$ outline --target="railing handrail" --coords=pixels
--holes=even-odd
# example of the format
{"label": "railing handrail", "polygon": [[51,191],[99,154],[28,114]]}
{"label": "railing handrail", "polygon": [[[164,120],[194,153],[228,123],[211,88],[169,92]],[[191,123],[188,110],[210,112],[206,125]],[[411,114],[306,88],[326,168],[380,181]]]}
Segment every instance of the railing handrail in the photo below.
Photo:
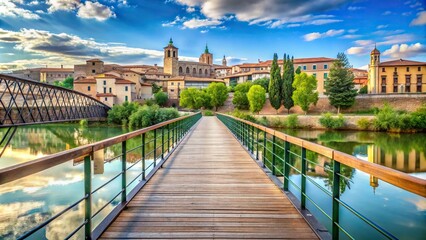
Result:
{"label": "railing handrail", "polygon": [[54,88],[69,92],[73,94],[79,95],[90,99],[96,101],[96,103],[100,104],[101,105],[107,109],[110,109],[110,107],[104,103],[97,99],[91,96],[85,94],[81,92],[75,91],[77,90],[70,89],[63,87],[50,84],[37,81],[31,79],[27,79],[19,77],[9,75],[5,74],[0,74],[0,78],[2,78],[10,80],[14,80],[22,82],[28,82],[35,85],[40,85],[42,86]]}
{"label": "railing handrail", "polygon": [[23,163],[0,169],[0,185],[34,174],[53,167],[78,157],[83,157],[91,154],[96,151],[113,145],[119,143],[148,132],[162,127],[169,124],[185,119],[197,114],[198,112],[187,115],[166,121],[144,128],[110,138],[100,141],[53,154]]}
{"label": "railing handrail", "polygon": [[261,125],[226,114],[216,113],[216,114],[228,117],[252,126],[268,133],[282,140],[307,149],[308,150],[315,152],[341,163],[347,166],[352,167],[366,173],[373,175],[378,178],[395,186],[426,198],[426,180],[415,177],[388,167],[369,162],[359,159],[354,156],[311,142],[310,141],[301,139]]}

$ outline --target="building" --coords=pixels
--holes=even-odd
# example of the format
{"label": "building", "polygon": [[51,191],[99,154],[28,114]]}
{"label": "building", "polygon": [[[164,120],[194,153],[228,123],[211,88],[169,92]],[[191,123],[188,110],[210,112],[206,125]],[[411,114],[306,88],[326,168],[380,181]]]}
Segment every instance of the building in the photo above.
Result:
{"label": "building", "polygon": [[[257,79],[267,77],[265,78],[270,78],[270,71],[272,64],[272,59],[267,61],[260,61],[257,63],[247,63],[236,65],[232,67],[232,74],[221,78],[230,85],[235,85],[243,82],[256,80]],[[294,59],[294,65],[295,69],[300,68],[301,71],[306,73],[309,75],[314,75],[318,82],[317,90],[320,94],[324,94],[324,82],[328,77],[330,68],[334,60],[336,60],[332,58],[319,57],[315,58],[304,58]],[[283,68],[283,60],[278,60],[278,64],[282,70]]]}
{"label": "building", "polygon": [[72,68],[64,68],[61,64],[61,68],[36,68],[28,69],[13,71],[12,74],[14,76],[24,78],[28,78],[37,81],[45,83],[53,84],[56,81],[63,81],[65,78],[74,76],[74,69]]}
{"label": "building", "polygon": [[368,87],[369,93],[378,93],[382,94],[391,93],[422,93],[426,92],[426,62],[421,62],[401,59],[383,62],[380,61],[380,51],[375,48],[370,54],[370,60],[368,78]]}
{"label": "building", "polygon": [[225,82],[221,79],[205,78],[186,76],[179,76],[169,79],[168,81],[167,91],[168,93],[169,99],[179,99],[180,93],[183,89],[190,87],[201,88],[207,88],[208,85],[213,82],[219,82],[223,83]]}
{"label": "building", "polygon": [[74,81],[74,90],[78,91],[87,95],[94,97],[100,101],[111,107],[114,105],[119,104],[136,99],[136,92],[135,83],[112,74],[100,74],[95,76],[81,77]]}
{"label": "building", "polygon": [[368,85],[368,72],[367,70],[352,68],[350,69],[354,75],[354,80],[355,88],[358,90],[363,87],[367,85]]}

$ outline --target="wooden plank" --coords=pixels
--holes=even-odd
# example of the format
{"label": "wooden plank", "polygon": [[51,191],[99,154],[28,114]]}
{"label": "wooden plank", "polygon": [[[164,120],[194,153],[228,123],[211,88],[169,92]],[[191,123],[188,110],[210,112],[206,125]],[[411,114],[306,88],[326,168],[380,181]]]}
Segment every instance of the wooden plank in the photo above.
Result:
{"label": "wooden plank", "polygon": [[100,238],[107,239],[150,238],[155,239],[185,239],[202,238],[244,239],[248,238],[257,239],[317,239],[317,236],[279,188],[275,186],[219,120],[213,117],[209,118],[204,117],[197,127],[139,193],[135,197],[104,233]]}

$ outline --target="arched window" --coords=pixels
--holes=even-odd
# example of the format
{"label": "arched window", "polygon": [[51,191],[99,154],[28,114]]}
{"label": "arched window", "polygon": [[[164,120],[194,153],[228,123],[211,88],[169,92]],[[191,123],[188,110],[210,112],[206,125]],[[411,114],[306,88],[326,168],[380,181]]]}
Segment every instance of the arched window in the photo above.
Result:
{"label": "arched window", "polygon": [[173,56],[175,59],[176,55],[176,51],[173,51]]}
{"label": "arched window", "polygon": [[189,74],[190,72],[190,70],[188,66],[186,69],[186,73]]}
{"label": "arched window", "polygon": [[208,70],[206,68],[205,73],[205,75],[208,75]]}
{"label": "arched window", "polygon": [[193,75],[196,75],[197,71],[196,72],[196,68],[193,68]]}
{"label": "arched window", "polygon": [[199,75],[202,75],[202,69],[200,67],[199,71]]}
{"label": "arched window", "polygon": [[169,50],[166,52],[168,53],[167,56],[170,57],[171,55],[171,51]]}
{"label": "arched window", "polygon": [[207,57],[207,64],[211,63],[210,62],[210,59],[208,55]]}
{"label": "arched window", "polygon": [[183,71],[182,67],[179,67],[179,73],[183,73]]}

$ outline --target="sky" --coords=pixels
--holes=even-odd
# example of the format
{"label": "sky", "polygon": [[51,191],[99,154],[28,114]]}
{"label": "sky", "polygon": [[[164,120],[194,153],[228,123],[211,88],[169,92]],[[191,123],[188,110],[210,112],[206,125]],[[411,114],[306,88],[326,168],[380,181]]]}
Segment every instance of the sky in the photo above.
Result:
{"label": "sky", "polygon": [[215,59],[215,63],[220,64],[225,54],[229,65],[270,60],[275,52],[280,56],[290,54],[296,58],[315,57],[336,57],[338,52],[346,53],[351,64],[357,68],[366,68],[369,61],[369,54],[376,44],[382,55],[381,61],[403,58],[419,61],[426,61],[426,0],[420,0],[279,0],[89,0],[0,0],[0,71],[9,71],[17,69],[36,67],[71,67],[91,58],[101,58],[107,63],[130,64],[158,64],[162,66],[163,50],[172,36],[175,46],[179,48],[179,59],[197,61],[207,44]]}

